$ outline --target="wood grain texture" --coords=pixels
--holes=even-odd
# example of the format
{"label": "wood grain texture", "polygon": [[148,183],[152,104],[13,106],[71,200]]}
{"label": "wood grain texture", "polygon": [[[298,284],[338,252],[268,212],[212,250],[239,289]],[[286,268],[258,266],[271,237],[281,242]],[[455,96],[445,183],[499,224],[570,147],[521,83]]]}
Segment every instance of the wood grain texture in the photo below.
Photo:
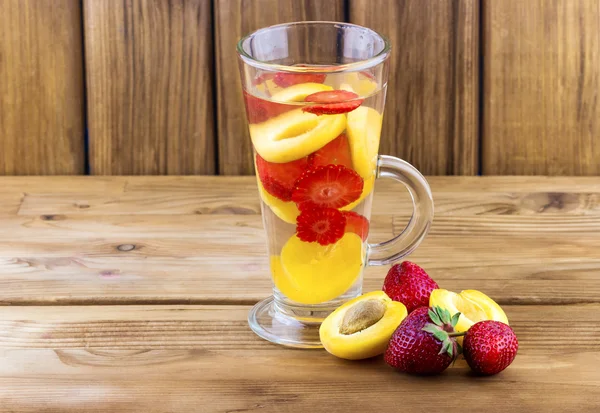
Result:
{"label": "wood grain texture", "polygon": [[84,171],[84,125],[83,56],[80,3],[76,0],[3,0],[0,5],[0,175],[64,175],[79,174]]}
{"label": "wood grain texture", "polygon": [[447,0],[431,2],[418,0],[409,0],[392,2],[385,0],[349,0],[350,21],[377,30],[388,37],[392,44],[391,66],[380,152],[401,157],[414,165],[425,174],[440,175],[475,175],[478,168],[479,70],[479,2],[475,0]]}
{"label": "wood grain texture", "polygon": [[171,1],[129,0],[118,2],[86,0],[84,4],[89,136],[91,173],[99,175],[138,174],[215,174],[215,145],[213,99],[213,53],[211,3],[204,0],[175,0]]}
{"label": "wood grain texture", "polygon": [[467,403],[472,411],[501,412],[538,412],[593,413],[600,407],[600,329],[598,304],[591,306],[510,306],[505,308],[520,341],[519,353],[514,363],[500,375],[484,379],[470,375],[465,362],[461,360],[439,377],[421,378],[397,373],[385,365],[380,357],[361,362],[350,362],[334,358],[323,351],[302,351],[285,349],[263,342],[248,329],[246,319],[248,306],[173,306],[80,307],[77,311],[63,307],[8,308],[0,314],[0,398],[3,402],[0,411],[23,412],[55,411],[68,412],[167,412],[298,411],[327,412],[372,411],[373,406],[382,411],[393,411],[402,402],[402,412],[422,412],[424,394],[430,409],[437,411],[446,409],[457,410]]}
{"label": "wood grain texture", "polygon": [[[238,305],[146,305],[118,306],[84,306],[75,311],[70,306],[51,306],[5,307],[0,315],[0,349],[44,349],[163,350],[201,350],[221,353],[230,351],[249,350],[260,350],[273,351],[276,347],[268,345],[248,328],[246,319],[250,307]],[[531,353],[541,351],[549,355],[569,350],[580,351],[600,352],[600,304],[563,306],[534,305],[528,306],[510,305],[503,307],[512,326],[519,338],[519,351]],[[568,322],[569,337],[559,333]]]}
{"label": "wood grain texture", "polygon": [[[35,304],[198,303],[252,304],[270,293],[271,284],[264,246],[264,239],[255,177],[121,177],[29,178],[19,177],[0,180],[0,205],[7,205],[0,217],[0,304]],[[452,290],[472,288],[483,290],[503,304],[577,304],[598,302],[600,287],[599,271],[600,187],[597,178],[495,177],[431,177],[430,181],[436,205],[436,217],[429,236],[410,259],[424,266],[441,285]],[[383,180],[377,183],[373,210],[371,241],[382,241],[402,231],[411,213],[410,201],[396,184]],[[366,271],[365,290],[380,289],[387,268],[370,268]]]}
{"label": "wood grain texture", "polygon": [[217,98],[217,126],[219,141],[219,175],[253,175],[254,167],[251,142],[249,135],[237,62],[236,44],[242,36],[265,26],[288,22],[312,20],[344,21],[344,1],[340,0],[319,1],[315,0],[215,0],[214,5]]}
{"label": "wood grain texture", "polygon": [[600,4],[595,0],[578,0],[530,1],[508,0],[496,1],[484,0],[485,42],[484,80],[483,169],[484,174],[557,175],[600,175],[600,146],[597,141],[600,130],[600,105],[597,92],[600,86]]}

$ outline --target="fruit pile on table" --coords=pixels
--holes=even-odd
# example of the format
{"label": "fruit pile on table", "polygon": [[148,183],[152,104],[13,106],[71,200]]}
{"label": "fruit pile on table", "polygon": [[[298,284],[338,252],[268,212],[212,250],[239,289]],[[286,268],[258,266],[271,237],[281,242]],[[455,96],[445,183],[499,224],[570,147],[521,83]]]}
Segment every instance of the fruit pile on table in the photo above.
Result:
{"label": "fruit pile on table", "polygon": [[457,293],[443,289],[421,268],[413,263],[406,261],[391,267],[386,278],[382,291],[370,292],[348,302],[337,309],[320,326],[320,338],[326,350],[337,357],[353,360],[368,358],[383,354],[387,364],[405,373],[428,375],[442,373],[462,353],[470,368],[477,374],[490,375],[499,373],[512,363],[518,350],[518,341],[502,308],[493,300],[483,293],[475,290],[467,290]]}
{"label": "fruit pile on table", "polygon": [[369,231],[370,197],[374,184],[382,116],[375,106],[383,106],[383,96],[372,76],[365,73],[351,73],[338,76],[313,73],[265,73],[255,78],[254,93],[244,92],[250,133],[254,149],[259,190],[264,206],[277,220],[271,220],[267,227],[270,244],[271,270],[276,287],[291,300],[304,304],[314,304],[326,302],[343,294],[358,280],[364,267],[365,243]]}

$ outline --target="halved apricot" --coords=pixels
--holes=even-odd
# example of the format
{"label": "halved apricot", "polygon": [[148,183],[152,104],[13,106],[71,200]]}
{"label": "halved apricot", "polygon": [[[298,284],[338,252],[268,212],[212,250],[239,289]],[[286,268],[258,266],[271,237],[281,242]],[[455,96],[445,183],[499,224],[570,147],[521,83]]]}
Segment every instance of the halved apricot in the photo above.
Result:
{"label": "halved apricot", "polygon": [[403,303],[393,301],[382,291],[374,291],[351,300],[338,308],[323,321],[319,330],[321,342],[328,352],[338,357],[351,360],[358,360],[376,356],[384,352],[393,333],[407,315],[407,310]]}
{"label": "halved apricot", "polygon": [[457,293],[443,289],[436,289],[431,292],[429,303],[430,307],[438,306],[447,310],[452,314],[460,312],[461,314],[455,328],[456,331],[461,332],[467,331],[472,325],[480,321],[489,320],[499,321],[508,324],[508,320],[502,308],[493,300],[482,292],[475,290],[465,290],[457,294]]}

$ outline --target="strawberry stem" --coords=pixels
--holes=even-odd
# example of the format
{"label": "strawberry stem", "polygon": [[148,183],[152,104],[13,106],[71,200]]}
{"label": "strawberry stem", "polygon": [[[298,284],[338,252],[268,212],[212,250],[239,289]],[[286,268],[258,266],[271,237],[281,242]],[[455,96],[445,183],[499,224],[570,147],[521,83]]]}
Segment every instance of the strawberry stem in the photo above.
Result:
{"label": "strawberry stem", "polygon": [[451,332],[447,334],[449,335],[447,336],[452,337],[458,337],[465,336],[466,334],[466,332]]}

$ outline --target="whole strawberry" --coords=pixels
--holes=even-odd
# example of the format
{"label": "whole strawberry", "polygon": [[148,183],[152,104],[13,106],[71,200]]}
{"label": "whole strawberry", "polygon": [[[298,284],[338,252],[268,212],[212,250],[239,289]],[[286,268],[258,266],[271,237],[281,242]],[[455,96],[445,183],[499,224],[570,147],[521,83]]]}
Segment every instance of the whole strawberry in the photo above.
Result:
{"label": "whole strawberry", "polygon": [[475,372],[482,375],[491,375],[496,374],[502,371],[512,363],[518,351],[518,341],[514,332],[510,326],[501,322],[488,320],[479,322],[470,327],[465,336],[463,343],[463,353],[466,360],[471,369]]}
{"label": "whole strawberry", "polygon": [[419,307],[406,317],[391,337],[384,358],[387,364],[403,372],[422,375],[429,375],[441,373],[449,366],[460,352],[460,348],[455,338],[450,336],[449,333],[454,333],[454,326],[458,320],[460,312],[452,317],[448,311],[439,307],[430,308],[426,307]]}
{"label": "whole strawberry", "polygon": [[384,281],[383,290],[392,300],[401,302],[406,306],[409,313],[415,309],[422,306],[429,307],[429,299],[432,291],[439,288],[438,284],[419,266],[409,261],[405,261],[391,267]]}

